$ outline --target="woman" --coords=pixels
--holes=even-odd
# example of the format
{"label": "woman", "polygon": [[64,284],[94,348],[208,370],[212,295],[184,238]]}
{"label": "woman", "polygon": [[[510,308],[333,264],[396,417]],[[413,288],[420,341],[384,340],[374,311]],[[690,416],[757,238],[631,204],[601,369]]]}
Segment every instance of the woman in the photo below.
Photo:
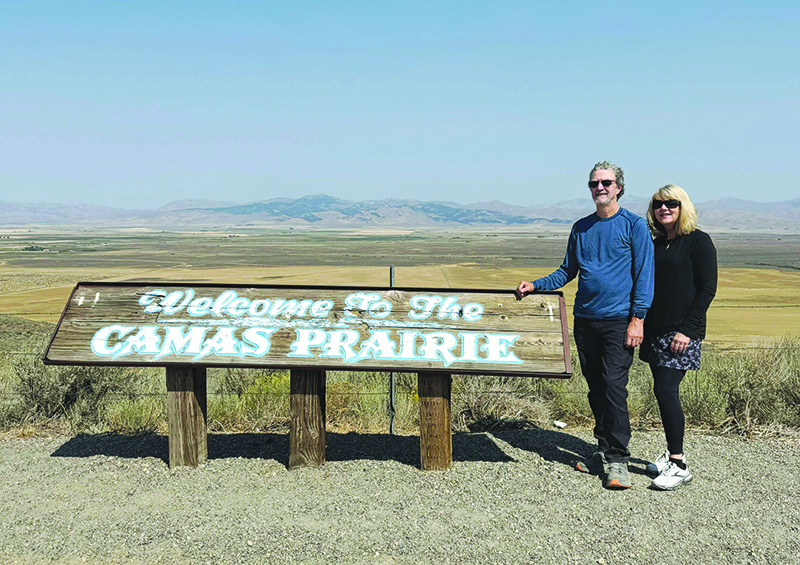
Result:
{"label": "woman", "polygon": [[640,350],[640,358],[649,364],[653,375],[655,396],[658,402],[667,442],[667,450],[646,467],[648,472],[659,475],[652,481],[651,487],[664,490],[672,490],[693,480],[683,452],[684,418],[679,395],[679,385],[687,370],[697,370],[700,366],[701,342],[705,335],[707,310],[715,295],[717,283],[716,250],[709,236],[697,228],[697,211],[683,188],[670,184],[659,189],[652,197],[647,214],[648,224],[654,236],[655,256],[655,292],[653,302],[645,320],[645,337]]}

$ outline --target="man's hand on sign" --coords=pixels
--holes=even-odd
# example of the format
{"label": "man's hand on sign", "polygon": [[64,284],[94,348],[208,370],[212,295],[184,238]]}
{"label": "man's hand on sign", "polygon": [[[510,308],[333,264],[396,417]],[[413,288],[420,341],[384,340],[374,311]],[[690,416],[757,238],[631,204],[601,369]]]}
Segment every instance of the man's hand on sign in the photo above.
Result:
{"label": "man's hand on sign", "polygon": [[535,290],[535,286],[531,282],[525,281],[521,281],[515,290],[515,293],[517,297],[517,300],[521,300],[524,296],[531,293]]}

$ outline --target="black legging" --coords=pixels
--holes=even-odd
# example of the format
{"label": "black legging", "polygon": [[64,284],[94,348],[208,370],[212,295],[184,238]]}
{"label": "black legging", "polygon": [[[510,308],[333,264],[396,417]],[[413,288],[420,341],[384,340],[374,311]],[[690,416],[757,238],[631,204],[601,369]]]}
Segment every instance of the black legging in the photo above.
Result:
{"label": "black legging", "polygon": [[679,395],[679,386],[687,370],[674,369],[655,365],[651,363],[650,367],[654,380],[654,393],[658,402],[668,447],[669,454],[682,454],[685,422]]}

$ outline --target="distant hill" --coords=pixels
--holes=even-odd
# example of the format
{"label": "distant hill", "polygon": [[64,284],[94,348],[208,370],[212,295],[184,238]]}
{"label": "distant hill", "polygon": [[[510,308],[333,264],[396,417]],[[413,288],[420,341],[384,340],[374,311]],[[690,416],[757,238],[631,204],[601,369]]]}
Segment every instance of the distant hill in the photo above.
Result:
{"label": "distant hill", "polygon": [[159,208],[159,210],[166,211],[174,211],[192,209],[206,209],[237,205],[237,203],[232,201],[216,201],[201,199],[181,199],[167,204]]}
{"label": "distant hill", "polygon": [[[90,205],[34,204],[0,202],[0,225],[80,225],[88,227],[119,227],[182,228],[202,226],[279,225],[330,227],[358,227],[377,226],[388,227],[483,226],[568,225],[593,211],[595,204],[588,198],[567,200],[553,204],[538,206],[522,206],[496,201],[483,202],[464,205],[452,202],[393,199],[354,201],[319,194],[297,198],[281,198],[245,203],[189,199],[179,200],[153,210],[134,210]],[[800,198],[781,202],[761,203],[729,198],[697,204],[702,228],[773,229],[800,229]],[[649,201],[627,194],[621,201],[622,206],[643,216]]]}

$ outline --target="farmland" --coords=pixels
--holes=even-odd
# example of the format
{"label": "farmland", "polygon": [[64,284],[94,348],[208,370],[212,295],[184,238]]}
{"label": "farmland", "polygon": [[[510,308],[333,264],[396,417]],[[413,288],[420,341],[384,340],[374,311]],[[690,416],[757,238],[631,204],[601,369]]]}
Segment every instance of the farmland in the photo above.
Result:
{"label": "farmland", "polygon": [[[0,395],[9,401],[0,411],[9,425],[17,425],[42,405],[41,391],[52,384],[54,394],[79,375],[37,366],[38,354],[77,281],[364,286],[389,286],[389,266],[394,265],[396,287],[511,289],[521,280],[546,275],[562,263],[567,231],[381,230],[226,229],[173,232],[134,229],[102,230],[25,228],[0,232]],[[710,310],[703,369],[690,375],[693,395],[686,399],[687,422],[703,429],[734,429],[749,432],[758,426],[797,427],[797,412],[791,399],[796,393],[797,344],[800,336],[800,235],[731,232],[711,234],[719,251],[719,290]],[[558,418],[580,426],[589,422],[583,378],[554,383],[544,379],[454,378],[454,428],[462,431],[482,422],[529,421],[542,423]],[[211,430],[283,430],[286,426],[289,374],[210,370],[209,389],[215,393],[208,410]],[[129,432],[164,428],[163,404],[157,397],[165,393],[162,371],[96,374],[93,378],[114,380],[131,399],[88,410],[62,409],[73,431],[92,428]],[[339,430],[377,430],[386,426],[386,374],[333,372],[328,376],[328,424]],[[629,407],[633,420],[644,425],[657,417],[649,371],[637,358],[631,373]],[[399,381],[397,426],[404,433],[415,433],[418,409],[415,380],[409,373]],[[36,383],[37,396],[26,407],[19,391],[20,375]],[[573,305],[575,282],[564,288],[568,309]],[[573,348],[573,371],[580,374]]]}
{"label": "farmland", "polygon": [[[561,263],[566,242],[566,229],[481,231],[457,230],[313,230],[293,228],[224,228],[182,232],[155,231],[142,229],[90,230],[76,228],[6,229],[0,232],[0,314],[55,323],[76,281],[166,281],[259,284],[305,284],[389,286],[388,266],[396,266],[395,285],[418,287],[509,289],[519,281],[547,274]],[[800,335],[800,235],[730,232],[712,234],[719,253],[720,278],[718,293],[709,313],[709,342],[723,344],[749,342],[785,335]],[[570,307],[574,294],[574,282],[564,289]]]}

